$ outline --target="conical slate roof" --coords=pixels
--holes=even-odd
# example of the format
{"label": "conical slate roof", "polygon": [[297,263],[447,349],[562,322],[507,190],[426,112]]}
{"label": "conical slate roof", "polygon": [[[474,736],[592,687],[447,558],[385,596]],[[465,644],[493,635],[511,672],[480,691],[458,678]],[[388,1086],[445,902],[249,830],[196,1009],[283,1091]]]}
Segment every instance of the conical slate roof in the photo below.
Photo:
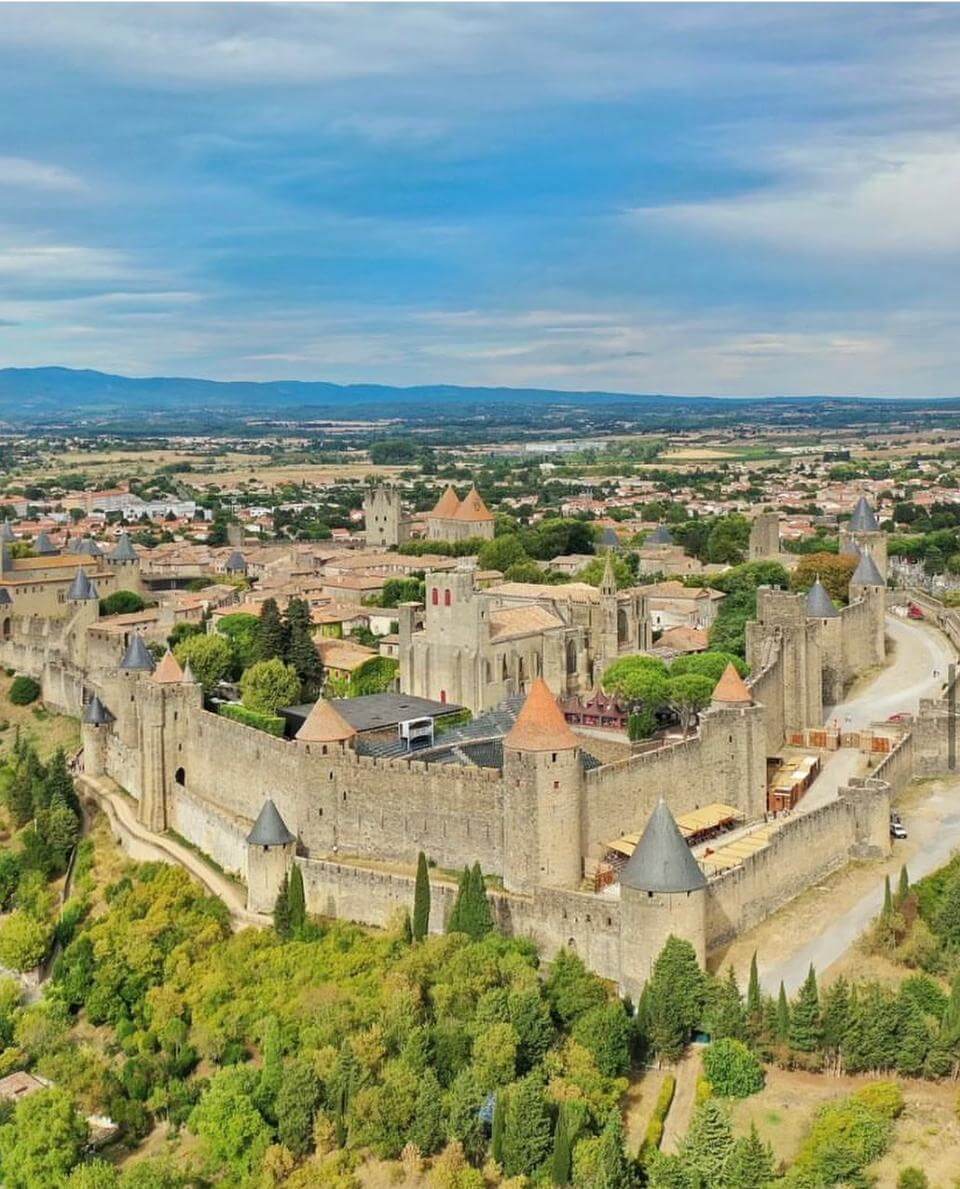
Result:
{"label": "conical slate roof", "polygon": [[120,562],[136,561],[138,556],[127,533],[123,532],[120,536],[116,546],[109,556],[109,560]]}
{"label": "conical slate roof", "polygon": [[85,537],[79,540],[75,540],[69,552],[86,555],[92,557],[98,557],[102,556],[102,550],[95,540],[89,537]]}
{"label": "conical slate roof", "polygon": [[599,544],[605,548],[618,548],[620,544],[620,540],[615,531],[609,525],[602,530]]}
{"label": "conical slate roof", "polygon": [[264,804],[252,829],[246,839],[247,843],[253,845],[271,846],[284,845],[295,841],[297,837],[289,831],[272,799],[267,799]]}
{"label": "conical slate roof", "polygon": [[542,678],[537,678],[517,716],[515,723],[504,739],[504,746],[513,750],[540,752],[567,750],[578,746],[577,740],[566,721],[553,694]]}
{"label": "conical slate roof", "polygon": [[712,701],[728,705],[751,705],[753,700],[749,689],[731,661],[727,666],[714,689],[712,696]]}
{"label": "conical slate roof", "polygon": [[874,510],[865,497],[861,495],[852,514],[850,522],[850,529],[857,532],[878,531],[879,527],[878,521]]}
{"label": "conical slate roof", "polygon": [[305,743],[344,742],[358,734],[356,729],[344,719],[334,707],[323,698],[318,698],[296,735],[296,740]]}
{"label": "conical slate roof", "polygon": [[849,556],[859,556],[860,550],[856,542],[849,537],[845,537],[842,541],[839,551],[840,555]]}
{"label": "conical slate roof", "polygon": [[141,636],[135,633],[131,638],[128,646],[120,663],[120,668],[129,671],[140,671],[153,672],[155,665],[154,661]]}
{"label": "conical slate roof", "polygon": [[828,592],[818,577],[806,595],[806,613],[809,617],[822,619],[837,617],[838,612]]}
{"label": "conical slate roof", "polygon": [[229,572],[239,571],[244,573],[247,569],[247,564],[243,556],[239,551],[235,550],[230,556],[226,563],[225,569]]}
{"label": "conical slate roof", "polygon": [[95,725],[106,725],[114,721],[114,716],[103,704],[95,693],[85,707],[82,718],[83,723]]}
{"label": "conical slate roof", "polygon": [[885,587],[886,583],[876,566],[872,556],[868,551],[864,550],[861,554],[859,562],[850,581],[851,585],[870,586],[878,586]]}
{"label": "conical slate roof", "polygon": [[661,798],[653,812],[639,841],[620,876],[620,886],[642,891],[658,893],[683,893],[705,888],[707,881],[701,869],[681,834],[665,801]]}
{"label": "conical slate roof", "polygon": [[664,524],[659,524],[656,529],[645,538],[644,545],[669,545],[674,543],[674,539],[668,528]]}
{"label": "conical slate roof", "polygon": [[39,556],[52,556],[58,554],[59,551],[45,531],[40,531],[37,536],[34,542],[34,551]]}
{"label": "conical slate roof", "polygon": [[158,683],[169,684],[178,684],[182,682],[184,677],[184,672],[172,651],[168,649],[153,674],[153,680]]}
{"label": "conical slate roof", "polygon": [[434,517],[451,518],[455,515],[460,505],[460,502],[455,490],[452,486],[448,485],[429,515]]}
{"label": "conical slate roof", "polygon": [[99,597],[96,588],[87,576],[82,567],[78,567],[77,571],[67,593],[67,599],[71,601],[80,601],[97,599]]}
{"label": "conical slate roof", "polygon": [[9,543],[17,540],[16,536],[13,531],[11,524],[8,520],[4,520],[0,529],[0,540]]}

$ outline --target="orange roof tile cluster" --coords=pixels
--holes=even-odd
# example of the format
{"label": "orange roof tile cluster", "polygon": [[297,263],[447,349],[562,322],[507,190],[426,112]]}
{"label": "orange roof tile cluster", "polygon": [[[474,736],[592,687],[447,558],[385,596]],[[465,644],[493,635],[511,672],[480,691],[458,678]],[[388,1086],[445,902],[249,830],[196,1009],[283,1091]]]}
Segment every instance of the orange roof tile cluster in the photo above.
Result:
{"label": "orange roof tile cluster", "polygon": [[357,732],[325,699],[319,698],[296,734],[296,739],[301,742],[312,743],[344,742],[354,737]]}
{"label": "orange roof tile cluster", "polygon": [[473,485],[460,504],[455,514],[454,519],[465,521],[480,522],[492,521],[494,517],[485,504],[475,487]]}
{"label": "orange roof tile cluster", "polygon": [[183,670],[173,653],[168,649],[151,677],[155,682],[165,684],[182,683],[184,676]]}
{"label": "orange roof tile cluster", "polygon": [[713,692],[712,701],[730,705],[747,705],[752,704],[753,698],[748,688],[732,663],[729,663],[723,673]]}
{"label": "orange roof tile cluster", "polygon": [[434,517],[451,518],[458,512],[460,502],[455,490],[449,484],[429,515]]}
{"label": "orange roof tile cluster", "polygon": [[566,721],[553,694],[542,678],[536,678],[513,726],[504,739],[504,745],[509,749],[538,752],[567,750],[578,746],[577,740]]}

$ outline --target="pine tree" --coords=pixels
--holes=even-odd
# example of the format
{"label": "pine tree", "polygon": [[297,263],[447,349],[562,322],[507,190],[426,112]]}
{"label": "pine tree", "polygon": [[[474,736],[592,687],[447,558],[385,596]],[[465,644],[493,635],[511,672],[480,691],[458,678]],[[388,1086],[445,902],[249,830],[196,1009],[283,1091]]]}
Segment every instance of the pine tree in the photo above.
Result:
{"label": "pine tree", "polygon": [[429,1156],[435,1153],[444,1145],[446,1138],[442,1091],[434,1071],[428,1067],[419,1075],[419,1083],[414,1108],[414,1117],[409,1133],[409,1139],[416,1144],[422,1155]]}
{"label": "pine tree", "polygon": [[291,934],[296,934],[302,929],[306,921],[305,894],[301,870],[298,865],[294,864],[289,876],[288,887],[288,904],[289,926]]}
{"label": "pine tree", "polygon": [[598,1189],[628,1189],[635,1184],[635,1176],[629,1160],[624,1149],[622,1124],[618,1112],[610,1113],[600,1137],[597,1177],[594,1183]]}
{"label": "pine tree", "polygon": [[291,598],[286,613],[287,643],[286,661],[293,666],[301,682],[305,696],[309,698],[318,694],[323,682],[323,668],[311,630],[310,608],[306,601],[298,598]]}
{"label": "pine tree", "polygon": [[851,1020],[849,985],[841,975],[826,991],[823,998],[822,1023],[822,1044],[826,1052],[833,1060],[836,1073],[841,1073],[843,1054]]}
{"label": "pine tree", "polygon": [[819,999],[815,972],[812,963],[806,978],[799,992],[790,1014],[789,1041],[792,1048],[802,1052],[813,1052],[818,1049],[822,1035],[822,1026],[820,1014]]}
{"label": "pine tree", "polygon": [[475,940],[480,940],[493,929],[493,919],[482,873],[479,862],[476,862],[470,874],[469,889],[469,916],[468,925],[464,929]]}
{"label": "pine tree", "polygon": [[45,790],[45,798],[49,806],[59,796],[67,807],[79,818],[80,812],[80,803],[75,791],[74,782],[68,771],[64,751],[61,746],[55,752],[48,764],[44,780]]}
{"label": "pine tree", "polygon": [[776,1037],[778,1041],[784,1042],[788,1040],[790,1029],[790,1011],[783,981],[781,980],[776,1012]]}
{"label": "pine tree", "polygon": [[421,941],[425,939],[428,933],[431,901],[431,897],[428,868],[425,854],[421,850],[419,854],[415,886],[412,926],[412,936],[414,941]]}
{"label": "pine tree", "polygon": [[883,918],[888,918],[892,915],[893,909],[893,903],[890,879],[889,875],[885,876],[884,891],[884,896],[882,914]]}
{"label": "pine tree", "polygon": [[285,660],[288,644],[286,627],[282,619],[275,599],[269,598],[264,601],[260,611],[257,660],[269,660],[276,657]]}
{"label": "pine tree", "polygon": [[763,1189],[774,1179],[774,1162],[771,1147],[760,1140],[756,1130],[755,1124],[751,1123],[750,1133],[736,1140],[725,1163],[723,1183],[727,1189]]}
{"label": "pine tree", "polygon": [[566,1112],[562,1103],[558,1110],[555,1130],[551,1163],[551,1178],[554,1184],[560,1186],[565,1186],[569,1184],[572,1168],[572,1155],[570,1138],[567,1126]]}
{"label": "pine tree", "polygon": [[911,998],[901,997],[899,1026],[897,1031],[896,1062],[897,1072],[907,1077],[917,1077],[922,1075],[926,1059],[930,1050],[932,1038],[923,1012],[919,1004]]}
{"label": "pine tree", "polygon": [[35,813],[32,786],[28,770],[25,765],[21,763],[14,773],[6,797],[7,804],[15,825],[19,828],[33,819]]}
{"label": "pine tree", "polygon": [[287,875],[285,874],[275,902],[273,916],[275,931],[280,938],[286,940],[292,935],[289,896],[289,881]]}
{"label": "pine tree", "polygon": [[502,1165],[503,1159],[503,1146],[505,1126],[507,1093],[503,1087],[496,1091],[492,1125],[491,1144],[491,1154],[495,1162]]}
{"label": "pine tree", "polygon": [[723,1183],[724,1168],[733,1146],[732,1128],[726,1112],[716,1099],[711,1097],[700,1103],[695,1109],[687,1132],[680,1146],[679,1154],[690,1170],[697,1172],[707,1185],[719,1185]]}
{"label": "pine tree", "polygon": [[549,1109],[545,1098],[542,1079],[534,1073],[517,1082],[511,1090],[506,1110],[503,1144],[503,1168],[508,1177],[532,1174],[549,1155],[552,1145],[552,1132]]}
{"label": "pine tree", "polygon": [[906,865],[902,865],[900,871],[897,898],[897,905],[902,905],[909,895],[910,888],[910,884],[908,872]]}
{"label": "pine tree", "polygon": [[459,880],[458,890],[452,911],[448,920],[446,929],[447,933],[466,932],[465,924],[463,919],[469,896],[470,878],[470,868],[465,866]]}
{"label": "pine tree", "polygon": [[742,999],[732,966],[729,966],[726,980],[711,982],[705,1016],[706,1029],[714,1040],[730,1037],[743,1040],[746,1035],[746,1024]]}
{"label": "pine tree", "polygon": [[750,1034],[755,1037],[759,1035],[762,1025],[762,999],[758,972],[757,953],[754,951],[751,961],[746,1004],[747,1023]]}
{"label": "pine tree", "polygon": [[346,1119],[350,1104],[356,1091],[359,1087],[361,1071],[359,1063],[348,1041],[343,1041],[334,1068],[327,1087],[327,1102],[333,1112],[339,1148],[345,1146],[347,1131]]}

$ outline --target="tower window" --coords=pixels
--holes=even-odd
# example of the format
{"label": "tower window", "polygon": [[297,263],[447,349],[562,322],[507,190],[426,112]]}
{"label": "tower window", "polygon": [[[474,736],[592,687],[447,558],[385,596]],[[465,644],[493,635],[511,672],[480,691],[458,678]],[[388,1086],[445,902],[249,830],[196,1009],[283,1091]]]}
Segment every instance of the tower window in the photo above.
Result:
{"label": "tower window", "polygon": [[437,588],[433,588],[431,600],[433,605],[439,605],[439,592]]}
{"label": "tower window", "polygon": [[444,605],[449,607],[452,603],[452,595],[450,589],[446,589],[444,592]]}

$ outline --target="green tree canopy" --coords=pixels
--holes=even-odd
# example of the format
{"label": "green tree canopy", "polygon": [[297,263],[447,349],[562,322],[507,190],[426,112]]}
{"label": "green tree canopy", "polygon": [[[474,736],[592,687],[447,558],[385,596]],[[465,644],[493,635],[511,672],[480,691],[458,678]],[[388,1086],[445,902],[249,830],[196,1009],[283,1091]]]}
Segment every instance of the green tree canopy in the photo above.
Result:
{"label": "green tree canopy", "polygon": [[176,646],[175,655],[181,666],[189,665],[195,677],[201,684],[205,692],[209,693],[219,682],[228,676],[234,663],[234,654],[230,641],[223,636],[215,633],[187,637]]}
{"label": "green tree canopy", "polygon": [[243,704],[250,709],[261,713],[274,715],[281,707],[297,703],[301,695],[300,681],[293,667],[284,663],[278,656],[269,660],[257,662],[244,672],[240,682]]}

